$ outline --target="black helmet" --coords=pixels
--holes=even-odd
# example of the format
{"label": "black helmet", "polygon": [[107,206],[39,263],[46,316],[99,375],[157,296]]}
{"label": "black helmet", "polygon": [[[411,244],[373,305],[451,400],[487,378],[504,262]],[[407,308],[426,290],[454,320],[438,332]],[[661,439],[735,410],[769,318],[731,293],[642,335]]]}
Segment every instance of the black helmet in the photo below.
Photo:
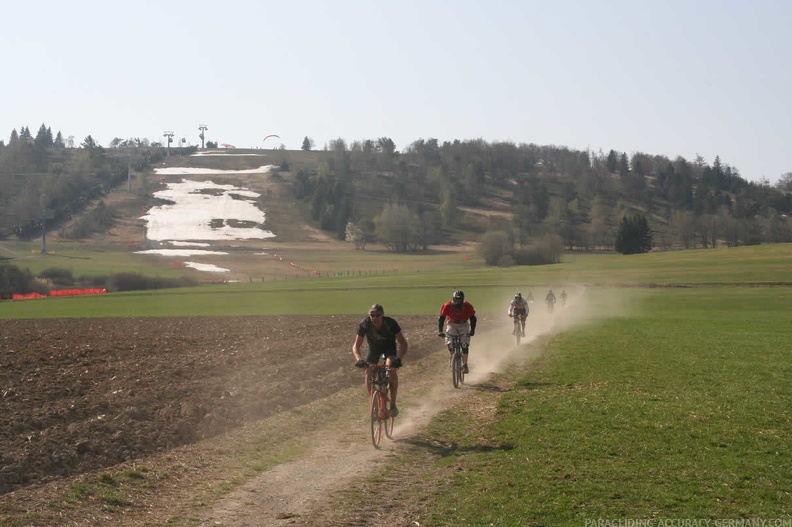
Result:
{"label": "black helmet", "polygon": [[457,290],[453,293],[452,300],[457,301],[457,300],[462,301],[464,301],[465,297],[464,292],[460,290]]}
{"label": "black helmet", "polygon": [[521,292],[520,294],[519,292],[515,294],[515,298],[519,299],[522,298]]}
{"label": "black helmet", "polygon": [[374,304],[370,307],[369,312],[369,314],[380,314],[380,315],[384,314],[384,309],[382,305],[378,304]]}

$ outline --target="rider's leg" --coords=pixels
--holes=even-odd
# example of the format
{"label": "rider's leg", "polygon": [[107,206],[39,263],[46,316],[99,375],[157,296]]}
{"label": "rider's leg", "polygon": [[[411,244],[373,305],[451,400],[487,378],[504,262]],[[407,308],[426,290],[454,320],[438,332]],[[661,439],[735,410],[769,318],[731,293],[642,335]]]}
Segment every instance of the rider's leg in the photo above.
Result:
{"label": "rider's leg", "polygon": [[394,407],[396,405],[398,386],[399,386],[397,370],[393,368],[390,372],[390,383],[391,399],[391,403]]}
{"label": "rider's leg", "polygon": [[372,392],[371,385],[371,368],[367,366],[365,373],[365,385],[367,392],[370,396]]}

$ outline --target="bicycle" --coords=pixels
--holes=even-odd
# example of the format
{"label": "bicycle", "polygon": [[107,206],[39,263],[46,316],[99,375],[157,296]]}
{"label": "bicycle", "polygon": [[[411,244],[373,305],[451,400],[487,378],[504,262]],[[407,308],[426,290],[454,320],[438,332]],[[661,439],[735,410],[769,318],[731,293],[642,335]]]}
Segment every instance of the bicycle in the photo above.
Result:
{"label": "bicycle", "polygon": [[372,442],[375,448],[379,448],[383,430],[387,438],[392,439],[395,418],[390,413],[391,402],[390,379],[390,374],[391,368],[383,363],[369,365],[371,383],[369,412],[370,418],[370,429]]}
{"label": "bicycle", "polygon": [[515,338],[516,345],[520,346],[521,339],[523,335],[523,330],[522,321],[527,318],[527,314],[516,314],[511,318],[513,318],[514,326],[513,334]]}
{"label": "bicycle", "polygon": [[451,341],[451,348],[452,352],[450,358],[450,364],[453,384],[454,388],[459,388],[460,384],[464,383],[465,374],[462,362],[462,336],[467,336],[467,334],[461,335],[455,335],[445,334]]}

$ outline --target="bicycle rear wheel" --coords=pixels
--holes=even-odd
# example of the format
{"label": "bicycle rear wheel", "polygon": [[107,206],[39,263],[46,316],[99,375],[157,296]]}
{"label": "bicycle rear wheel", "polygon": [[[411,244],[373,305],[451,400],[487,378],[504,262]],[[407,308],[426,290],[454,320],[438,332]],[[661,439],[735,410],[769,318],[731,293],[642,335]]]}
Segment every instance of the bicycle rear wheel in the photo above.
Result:
{"label": "bicycle rear wheel", "polygon": [[370,421],[371,437],[374,447],[378,448],[382,436],[384,417],[384,400],[382,395],[378,390],[374,390],[371,395],[370,402],[370,409],[369,413],[370,417]]}

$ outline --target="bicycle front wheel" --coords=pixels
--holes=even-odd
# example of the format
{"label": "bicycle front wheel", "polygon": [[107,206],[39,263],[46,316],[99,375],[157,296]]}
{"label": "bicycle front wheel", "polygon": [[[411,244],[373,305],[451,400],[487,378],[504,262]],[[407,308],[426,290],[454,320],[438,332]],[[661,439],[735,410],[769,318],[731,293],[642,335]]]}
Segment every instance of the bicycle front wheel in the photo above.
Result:
{"label": "bicycle front wheel", "polygon": [[514,327],[514,332],[516,345],[520,345],[521,340],[521,336],[522,330],[521,323],[519,320],[515,320]]}
{"label": "bicycle front wheel", "polygon": [[[384,430],[385,434],[388,439],[393,439],[393,431],[395,418],[391,415],[390,411],[388,411],[384,420],[383,425]],[[390,400],[390,398],[388,395],[387,399]]]}
{"label": "bicycle front wheel", "polygon": [[369,413],[370,417],[370,423],[371,437],[374,447],[378,448],[382,436],[384,419],[384,399],[382,395],[378,390],[374,390],[371,395],[370,402],[370,409]]}
{"label": "bicycle front wheel", "polygon": [[458,388],[462,380],[463,376],[462,370],[461,355],[458,350],[454,352],[451,366],[452,380],[454,388]]}

